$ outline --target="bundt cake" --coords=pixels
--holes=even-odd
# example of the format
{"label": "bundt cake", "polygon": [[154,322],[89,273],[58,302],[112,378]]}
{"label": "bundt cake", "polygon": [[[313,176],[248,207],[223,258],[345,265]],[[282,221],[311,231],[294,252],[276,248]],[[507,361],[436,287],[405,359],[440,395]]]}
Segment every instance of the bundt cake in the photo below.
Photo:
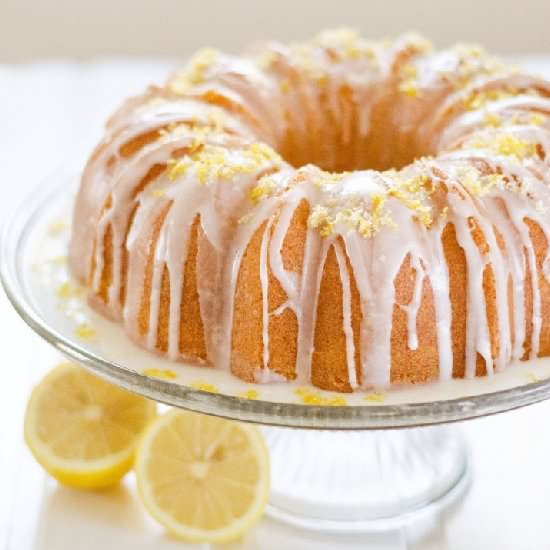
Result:
{"label": "bundt cake", "polygon": [[367,42],[348,30],[325,32],[309,43],[287,46],[270,42],[238,58],[209,49],[201,52],[164,84],[126,102],[108,122],[106,135],[87,162],[76,201],[70,249],[71,272],[87,287],[90,303],[103,314],[121,322],[137,344],[168,357],[228,370],[245,381],[264,382],[296,379],[327,390],[349,392],[374,387],[493,374],[514,360],[550,355],[550,83],[501,64],[477,47],[459,46],[439,52],[418,36],[408,35],[393,41]]}

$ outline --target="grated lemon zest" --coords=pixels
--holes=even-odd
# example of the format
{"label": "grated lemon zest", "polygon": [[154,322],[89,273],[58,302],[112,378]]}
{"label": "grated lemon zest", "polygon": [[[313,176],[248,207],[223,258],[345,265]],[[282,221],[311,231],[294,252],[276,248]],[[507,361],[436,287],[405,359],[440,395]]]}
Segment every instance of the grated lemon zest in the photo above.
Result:
{"label": "grated lemon zest", "polygon": [[142,371],[143,375],[154,378],[172,380],[177,378],[177,374],[173,370],[167,369],[148,368]]}
{"label": "grated lemon zest", "polygon": [[203,381],[198,380],[191,383],[190,386],[191,387],[198,390],[211,393],[219,393],[219,389],[214,385]]}
{"label": "grated lemon zest", "polygon": [[86,341],[93,340],[96,336],[96,330],[88,323],[80,323],[75,329],[75,335],[79,338]]}

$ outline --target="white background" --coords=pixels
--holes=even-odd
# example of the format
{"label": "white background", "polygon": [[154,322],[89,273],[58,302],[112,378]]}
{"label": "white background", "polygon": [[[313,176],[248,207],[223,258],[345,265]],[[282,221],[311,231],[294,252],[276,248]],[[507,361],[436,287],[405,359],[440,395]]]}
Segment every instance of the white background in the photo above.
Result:
{"label": "white background", "polygon": [[47,57],[94,57],[100,55],[181,56],[206,45],[237,51],[254,42],[267,39],[302,40],[317,33],[320,29],[343,25],[353,26],[367,36],[379,38],[415,29],[429,36],[440,46],[460,41],[482,42],[489,50],[501,53],[550,53],[550,1],[544,0],[222,0],[0,0],[0,61],[26,60]]}

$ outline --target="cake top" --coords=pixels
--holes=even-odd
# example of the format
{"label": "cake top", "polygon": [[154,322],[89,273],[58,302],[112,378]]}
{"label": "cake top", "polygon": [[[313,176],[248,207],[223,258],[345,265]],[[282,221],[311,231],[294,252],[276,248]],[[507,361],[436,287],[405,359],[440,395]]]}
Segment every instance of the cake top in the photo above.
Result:
{"label": "cake top", "polygon": [[[251,209],[268,199],[284,196],[290,188],[306,183],[320,190],[313,203],[309,222],[323,237],[354,230],[367,239],[382,229],[399,230],[391,205],[405,206],[419,223],[427,227],[446,218],[444,208],[434,204],[432,195],[436,189],[460,193],[465,189],[474,199],[505,190],[525,192],[524,186],[513,185],[511,177],[501,174],[485,174],[472,165],[469,159],[500,159],[507,165],[536,164],[541,155],[540,137],[533,129],[547,124],[547,116],[522,106],[544,99],[548,93],[548,85],[520,74],[517,68],[505,65],[478,46],[461,44],[442,52],[434,52],[431,44],[421,36],[411,33],[394,40],[367,41],[350,29],[324,31],[310,42],[288,45],[270,43],[248,56],[236,58],[212,49],[203,50],[193,57],[184,69],[174,74],[167,83],[168,102],[178,98],[206,101],[223,112],[207,112],[207,121],[183,122],[181,131],[187,133],[193,127],[194,144],[180,156],[169,160],[167,174],[172,182],[192,168],[200,185],[212,180],[229,181],[237,175],[260,171],[265,162],[269,164],[269,171],[304,164],[292,177],[283,179],[263,174],[248,192]],[[348,170],[334,170],[332,166],[341,164],[323,157],[312,137],[321,125],[314,113],[308,128],[303,129],[304,146],[289,139],[292,112],[303,108],[307,97],[321,98],[329,93],[340,97],[339,102],[349,101],[348,110],[355,110],[361,127],[334,130],[349,132],[336,145],[339,150],[354,146],[353,141],[362,141],[368,157],[368,146],[379,151],[382,139],[389,138],[388,150],[401,141],[407,141],[409,147],[390,156],[397,166],[382,171],[356,170],[370,167],[357,154]],[[227,135],[229,119],[236,118],[265,140],[238,145],[234,151],[225,144],[211,144],[212,136]],[[462,168],[454,174],[442,173],[434,159],[444,152],[464,159]],[[385,106],[373,112],[373,95],[377,93],[395,94],[391,107]],[[273,99],[273,112],[267,114],[256,108],[260,93]],[[373,120],[385,114],[390,131],[377,133]],[[282,104],[287,106],[283,117],[276,106]],[[178,134],[176,128],[168,130],[170,138]],[[295,152],[300,146],[308,150],[299,155]],[[291,144],[296,149],[286,155]],[[245,213],[240,219],[245,220],[251,216]],[[422,128],[414,127],[421,120]]]}

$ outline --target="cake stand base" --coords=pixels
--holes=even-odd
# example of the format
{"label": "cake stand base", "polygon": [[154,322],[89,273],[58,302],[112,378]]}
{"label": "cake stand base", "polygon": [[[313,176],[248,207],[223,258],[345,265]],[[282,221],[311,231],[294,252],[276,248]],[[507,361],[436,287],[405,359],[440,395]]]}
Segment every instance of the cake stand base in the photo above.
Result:
{"label": "cake stand base", "polygon": [[272,465],[272,489],[268,513],[271,517],[299,527],[335,533],[379,532],[398,528],[449,507],[462,496],[468,485],[468,453],[457,428],[441,427],[429,427],[387,431],[323,431],[277,428],[262,428],[270,450]]}

